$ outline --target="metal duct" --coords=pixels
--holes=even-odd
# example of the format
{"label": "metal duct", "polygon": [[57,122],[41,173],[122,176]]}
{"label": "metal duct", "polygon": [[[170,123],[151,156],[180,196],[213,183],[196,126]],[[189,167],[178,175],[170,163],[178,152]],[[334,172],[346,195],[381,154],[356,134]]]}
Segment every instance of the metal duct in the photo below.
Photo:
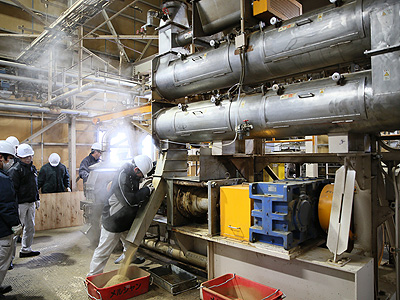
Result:
{"label": "metal duct", "polygon": [[[385,7],[396,2],[395,0],[388,0],[384,1],[363,1],[355,1],[337,8],[329,7],[317,12],[312,12],[285,22],[280,28],[274,28],[263,32],[259,31],[249,35],[249,49],[245,56],[245,84],[252,84],[272,79],[317,69],[332,65],[351,62],[358,59],[366,58],[364,51],[370,49],[371,40],[369,30],[369,12],[375,9]],[[189,56],[183,59],[171,61],[166,57],[161,58],[154,75],[155,90],[163,97],[167,99],[174,99],[193,94],[205,92],[215,89],[231,87],[239,81],[242,68],[240,56],[236,50],[234,43],[223,43],[219,48],[206,50]]]}
{"label": "metal duct", "polygon": [[159,138],[182,142],[201,142],[220,140],[229,140],[235,138],[235,128],[239,125],[243,125],[245,120],[254,127],[249,132],[251,138],[284,137],[298,135],[313,135],[337,132],[378,132],[382,130],[395,130],[399,128],[400,110],[398,103],[400,92],[395,92],[383,94],[372,94],[371,72],[363,72],[356,74],[346,75],[346,85],[340,86],[331,79],[323,79],[286,86],[285,92],[281,97],[270,89],[266,94],[242,95],[232,102],[225,100],[218,106],[209,101],[190,103],[184,112],[177,107],[162,111],[154,118],[154,129]]}
{"label": "metal duct", "polygon": [[[202,26],[203,30],[206,35],[211,35],[218,32],[228,28],[231,28],[236,25],[240,25],[241,17],[240,5],[240,1],[224,0],[214,1],[216,0],[203,0],[194,3],[198,10],[199,16]],[[246,20],[250,20],[252,10],[251,5],[251,1],[245,1]]]}

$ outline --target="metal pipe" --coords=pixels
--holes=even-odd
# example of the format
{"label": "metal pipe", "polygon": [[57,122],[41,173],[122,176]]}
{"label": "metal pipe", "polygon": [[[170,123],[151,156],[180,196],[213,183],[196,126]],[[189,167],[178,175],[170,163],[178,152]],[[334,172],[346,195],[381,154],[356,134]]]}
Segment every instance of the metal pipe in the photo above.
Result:
{"label": "metal pipe", "polygon": [[235,138],[237,127],[246,127],[244,120],[248,120],[253,129],[248,128],[249,138],[257,138],[280,137],[314,135],[338,132],[354,132],[373,133],[384,130],[397,130],[399,126],[400,108],[397,103],[400,96],[400,92],[396,92],[381,94],[372,94],[371,72],[367,71],[345,76],[346,84],[342,86],[330,79],[324,79],[294,84],[286,86],[284,95],[277,95],[275,91],[270,90],[265,94],[242,95],[231,102],[227,100],[222,101],[220,105],[216,105],[210,101],[204,101],[188,104],[185,110],[176,107],[160,111],[154,118],[153,129],[160,139],[166,139],[178,142],[203,142],[219,140],[231,140]]}
{"label": "metal pipe", "polygon": [[146,238],[142,243],[142,245],[149,249],[153,250],[168,256],[179,260],[185,262],[190,263],[199,267],[206,269],[207,265],[207,257],[187,250],[186,254],[181,250],[164,242],[151,240]]}
{"label": "metal pipe", "polygon": [[[387,0],[385,1],[354,1],[337,8],[331,6],[287,21],[279,28],[274,28],[264,31],[258,31],[250,35],[248,40],[249,50],[246,54],[245,75],[244,84],[254,84],[281,77],[309,71],[324,67],[366,59],[364,51],[371,48],[370,25],[369,12],[395,5],[396,0]],[[216,49],[212,48],[190,55],[183,59],[166,57],[160,58],[158,66],[155,70],[154,79],[155,90],[164,98],[173,99],[217,89],[228,88],[239,82],[242,66],[240,59],[233,42],[227,42],[222,44]]]}
{"label": "metal pipe", "polygon": [[49,101],[46,103],[51,104],[52,104],[59,101],[89,90],[102,91],[104,91],[118,93],[122,94],[139,95],[139,92],[137,92],[130,90],[125,89],[121,87],[114,87],[100,84],[92,82],[77,88],[69,91],[61,95],[57,96],[53,98]]}
{"label": "metal pipe", "polygon": [[[105,83],[110,84],[114,84],[126,86],[134,87],[138,85],[138,83],[134,82],[128,82],[127,79],[115,79],[102,77],[92,76],[88,76],[84,74],[85,78],[85,79]],[[0,65],[23,69],[31,71],[38,72],[48,73],[48,70],[33,66],[20,63],[13,62],[2,60],[0,60]],[[66,72],[65,74],[69,77],[77,78],[80,75],[70,72]],[[62,83],[59,83],[56,85],[61,86]],[[91,53],[94,55],[96,54]]]}
{"label": "metal pipe", "polygon": [[0,110],[8,111],[27,112],[36,113],[40,113],[59,114],[64,113],[70,115],[77,115],[90,117],[94,117],[95,115],[89,112],[85,111],[80,111],[68,109],[54,109],[46,107],[35,107],[26,105],[0,104]]}

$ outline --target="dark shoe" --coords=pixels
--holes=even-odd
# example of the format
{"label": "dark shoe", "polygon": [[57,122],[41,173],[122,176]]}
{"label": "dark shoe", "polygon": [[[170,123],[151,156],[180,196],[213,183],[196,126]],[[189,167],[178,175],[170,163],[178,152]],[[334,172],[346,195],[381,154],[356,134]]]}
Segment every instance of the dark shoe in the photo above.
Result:
{"label": "dark shoe", "polygon": [[22,258],[31,257],[40,255],[40,252],[38,251],[32,251],[30,252],[21,252],[19,253],[19,257]]}
{"label": "dark shoe", "polygon": [[8,269],[9,270],[13,270],[14,269],[13,264],[14,263],[10,263],[10,265]]}
{"label": "dark shoe", "polygon": [[5,294],[10,292],[11,290],[12,292],[12,287],[9,285],[3,285],[5,286],[0,286],[0,294]]}
{"label": "dark shoe", "polygon": [[145,258],[143,257],[138,257],[131,262],[134,264],[141,264],[145,262]]}

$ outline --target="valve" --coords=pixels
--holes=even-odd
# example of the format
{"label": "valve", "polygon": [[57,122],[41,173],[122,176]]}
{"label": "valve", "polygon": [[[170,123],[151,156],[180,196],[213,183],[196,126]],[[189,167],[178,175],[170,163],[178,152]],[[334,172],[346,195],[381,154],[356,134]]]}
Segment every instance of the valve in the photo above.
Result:
{"label": "valve", "polygon": [[277,28],[281,26],[282,24],[282,20],[276,17],[272,17],[270,20],[270,24],[276,27]]}
{"label": "valve", "polygon": [[238,135],[238,139],[241,140],[246,136],[250,136],[250,129],[251,131],[254,127],[249,122],[249,120],[243,120],[244,123],[243,124],[239,124],[236,129],[237,135]]}
{"label": "valve", "polygon": [[220,46],[220,42],[215,40],[211,40],[209,43],[211,47],[215,48],[216,49]]}
{"label": "valve", "polygon": [[221,98],[223,98],[221,94],[217,93],[212,95],[210,100],[212,100],[210,101],[216,105],[217,106],[221,104],[219,103],[221,103],[223,99]]}
{"label": "valve", "polygon": [[178,109],[179,109],[183,111],[187,111],[188,105],[186,104],[179,103],[178,105]]}
{"label": "valve", "polygon": [[275,84],[272,86],[272,90],[278,94],[276,95],[282,95],[284,91],[285,88],[281,85],[279,84]]}
{"label": "valve", "polygon": [[177,53],[178,59],[179,57],[182,61],[186,59],[188,55],[183,53],[179,53],[181,52]]}
{"label": "valve", "polygon": [[336,72],[332,75],[331,79],[337,83],[337,84],[342,86],[343,84],[344,86],[345,81],[345,77],[339,73],[337,72]]}
{"label": "valve", "polygon": [[341,0],[330,0],[330,1],[333,5],[334,3],[336,7],[338,7],[342,5],[343,1]]}

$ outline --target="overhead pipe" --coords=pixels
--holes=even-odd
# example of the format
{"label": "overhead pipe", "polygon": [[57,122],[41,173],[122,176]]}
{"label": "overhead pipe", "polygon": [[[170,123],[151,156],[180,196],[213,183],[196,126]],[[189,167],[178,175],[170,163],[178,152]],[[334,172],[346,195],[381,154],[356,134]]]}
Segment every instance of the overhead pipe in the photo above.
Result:
{"label": "overhead pipe", "polygon": [[234,43],[230,41],[222,43],[216,48],[210,48],[187,56],[168,58],[161,57],[154,72],[153,79],[154,90],[158,92],[161,97],[172,100],[186,96],[224,88],[228,88],[239,82],[244,64],[245,72],[244,84],[255,84],[282,77],[306,72],[330,66],[368,59],[363,51],[371,49],[370,20],[370,13],[375,10],[383,9],[395,5],[398,0],[373,1],[369,0],[349,2],[339,7],[330,6],[286,21],[278,28],[272,28],[250,34],[247,42],[249,46],[243,65]]}
{"label": "overhead pipe", "polygon": [[[128,82],[127,79],[121,79],[121,80],[109,78],[94,76],[88,76],[84,75],[86,80],[88,80],[100,82],[108,84],[122,85],[125,86],[136,87],[139,83],[132,82]],[[37,67],[24,64],[20,63],[7,61],[3,60],[0,60],[0,65],[7,66],[20,69],[23,69],[36,72],[40,72],[48,74],[48,70]],[[68,77],[77,78],[79,74],[75,74],[71,72],[65,72],[65,73]],[[61,82],[56,85],[60,86]]]}
{"label": "overhead pipe", "polygon": [[300,136],[349,132],[375,133],[384,130],[397,130],[399,126],[400,114],[400,107],[398,103],[400,92],[394,92],[382,94],[373,94],[371,71],[366,71],[353,74],[345,75],[346,84],[341,85],[329,78],[294,84],[286,86],[283,94],[279,95],[271,89],[264,94],[240,95],[231,101],[225,100],[218,105],[209,101],[204,101],[187,104],[183,110],[181,106],[160,110],[153,119],[153,129],[159,138],[179,142],[203,142],[221,140],[233,140],[240,134],[246,138],[258,138]]}
{"label": "overhead pipe", "polygon": [[48,107],[38,107],[26,105],[10,104],[8,104],[0,103],[0,111],[4,111],[25,112],[37,113],[58,114],[62,114],[62,113],[70,115],[74,115],[90,117],[94,117],[96,115],[86,111],[81,111],[69,109],[56,109]]}
{"label": "overhead pipe", "polygon": [[120,87],[115,87],[97,83],[92,82],[82,86],[81,88],[77,88],[55,97],[45,103],[52,104],[59,101],[73,96],[83,92],[85,91],[92,90],[101,92],[102,91],[117,93],[124,94],[135,95],[133,96],[139,95],[139,92],[137,92]]}

